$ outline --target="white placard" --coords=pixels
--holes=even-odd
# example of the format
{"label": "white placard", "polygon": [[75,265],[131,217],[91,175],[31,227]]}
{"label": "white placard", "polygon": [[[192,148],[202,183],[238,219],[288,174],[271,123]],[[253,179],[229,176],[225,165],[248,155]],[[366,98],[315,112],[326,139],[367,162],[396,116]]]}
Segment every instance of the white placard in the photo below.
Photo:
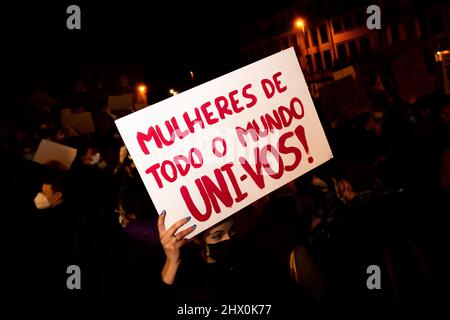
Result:
{"label": "white placard", "polygon": [[87,134],[95,132],[95,124],[94,124],[91,112],[83,112],[81,113],[77,113],[73,114],[65,120],[68,125],[78,132],[76,133]]}
{"label": "white placard", "polygon": [[116,124],[158,212],[166,210],[166,228],[184,217],[193,217],[186,226],[198,225],[188,238],[192,237],[231,215],[265,195],[289,182],[332,158],[332,153],[314,106],[294,50],[290,48],[194,88],[116,120]]}
{"label": "white placard", "polygon": [[133,95],[131,94],[124,94],[120,95],[110,96],[108,98],[108,107],[111,111],[119,109],[131,109],[133,105]]}
{"label": "white placard", "polygon": [[77,149],[72,148],[49,140],[43,139],[41,141],[35,154],[34,153],[33,161],[44,165],[48,165],[52,161],[57,161],[63,165],[65,170],[69,170],[75,158],[77,153]]}

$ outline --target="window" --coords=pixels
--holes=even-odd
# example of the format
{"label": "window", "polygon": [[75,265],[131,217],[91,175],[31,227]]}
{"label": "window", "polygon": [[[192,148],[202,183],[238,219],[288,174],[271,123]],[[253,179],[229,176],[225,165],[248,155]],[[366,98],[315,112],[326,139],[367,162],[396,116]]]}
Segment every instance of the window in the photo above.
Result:
{"label": "window", "polygon": [[316,46],[318,45],[318,41],[316,29],[314,27],[311,31],[311,38],[312,46]]}
{"label": "window", "polygon": [[345,45],[344,43],[337,45],[337,48],[339,60],[342,64],[343,63],[347,62],[347,55]]}
{"label": "window", "polygon": [[361,38],[360,41],[361,54],[364,56],[366,56],[371,55],[372,51],[371,45],[370,43],[370,39],[367,37],[363,37],[365,38]]}
{"label": "window", "polygon": [[332,59],[330,50],[324,50],[323,53],[324,57],[325,69],[329,70],[330,69],[332,68]]}
{"label": "window", "polygon": [[344,25],[344,29],[347,30],[352,29],[354,26],[353,21],[353,17],[351,15],[347,15],[343,17]]}
{"label": "window", "polygon": [[341,20],[340,19],[336,19],[332,21],[332,22],[334,33],[339,33],[343,31],[342,28]]}
{"label": "window", "polygon": [[310,46],[309,39],[307,34],[306,31],[303,35],[305,43],[306,48],[309,48]]}
{"label": "window", "polygon": [[328,37],[326,24],[324,24],[319,27],[319,28],[321,40],[321,43],[327,43],[328,41]]}
{"label": "window", "polygon": [[308,69],[309,72],[313,72],[313,64],[311,55],[307,55],[306,58],[307,65]]}
{"label": "window", "polygon": [[349,47],[350,60],[353,60],[357,58],[358,54],[357,45],[356,41],[351,41],[348,43]]}
{"label": "window", "polygon": [[314,54],[314,58],[316,63],[317,71],[319,71],[319,72],[323,70],[323,68],[321,56],[320,52],[318,52]]}
{"label": "window", "polygon": [[362,11],[360,10],[355,13],[355,26],[359,27],[366,26],[366,22],[368,15],[366,15],[365,11]]}
{"label": "window", "polygon": [[432,34],[435,34],[440,33],[445,31],[444,19],[443,14],[442,12],[437,12],[429,16],[430,30]]}

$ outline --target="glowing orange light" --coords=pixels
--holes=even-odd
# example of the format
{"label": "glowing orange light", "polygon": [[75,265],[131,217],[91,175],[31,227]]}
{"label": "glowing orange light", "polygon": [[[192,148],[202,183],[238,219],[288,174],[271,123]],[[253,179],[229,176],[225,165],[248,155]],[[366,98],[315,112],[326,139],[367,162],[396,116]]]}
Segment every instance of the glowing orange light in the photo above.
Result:
{"label": "glowing orange light", "polygon": [[303,19],[297,19],[295,22],[295,26],[298,28],[303,30],[305,25],[305,24]]}
{"label": "glowing orange light", "polygon": [[143,94],[144,93],[145,93],[147,88],[146,87],[145,85],[141,85],[138,87],[138,91]]}

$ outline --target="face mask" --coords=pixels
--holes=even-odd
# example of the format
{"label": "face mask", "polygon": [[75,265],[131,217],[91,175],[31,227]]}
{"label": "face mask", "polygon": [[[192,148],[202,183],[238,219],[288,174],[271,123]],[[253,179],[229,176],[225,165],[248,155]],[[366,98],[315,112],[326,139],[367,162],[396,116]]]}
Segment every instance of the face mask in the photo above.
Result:
{"label": "face mask", "polygon": [[93,157],[92,155],[92,161],[91,159],[90,165],[95,165],[99,162],[100,158],[100,153],[96,153]]}
{"label": "face mask", "polygon": [[118,220],[121,226],[124,228],[126,227],[127,223],[125,223],[125,218],[123,216],[119,215]]}
{"label": "face mask", "polygon": [[37,209],[46,209],[50,207],[50,203],[43,193],[39,192],[36,196],[34,200],[35,205]]}
{"label": "face mask", "polygon": [[208,244],[207,246],[209,250],[208,256],[213,259],[219,262],[222,261],[226,260],[230,256],[231,248],[231,243],[232,245],[231,239],[229,239],[213,244]]}

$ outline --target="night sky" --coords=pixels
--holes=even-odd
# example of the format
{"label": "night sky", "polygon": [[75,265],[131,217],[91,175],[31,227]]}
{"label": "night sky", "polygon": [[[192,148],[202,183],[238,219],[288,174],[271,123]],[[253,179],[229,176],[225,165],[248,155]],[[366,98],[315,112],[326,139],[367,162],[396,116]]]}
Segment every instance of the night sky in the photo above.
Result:
{"label": "night sky", "polygon": [[[1,22],[2,37],[7,53],[3,61],[27,64],[31,66],[52,63],[68,64],[75,63],[137,63],[145,65],[146,73],[150,72],[155,77],[169,81],[192,69],[204,74],[205,79],[218,76],[236,69],[239,65],[238,44],[237,31],[240,25],[283,7],[287,0],[273,2],[253,1],[136,1],[132,0],[115,3],[111,1],[87,1],[61,2],[50,4],[40,1],[32,4],[14,3],[5,5],[2,9],[3,15]],[[66,30],[66,8],[71,4],[78,4],[81,9],[82,31]]]}

